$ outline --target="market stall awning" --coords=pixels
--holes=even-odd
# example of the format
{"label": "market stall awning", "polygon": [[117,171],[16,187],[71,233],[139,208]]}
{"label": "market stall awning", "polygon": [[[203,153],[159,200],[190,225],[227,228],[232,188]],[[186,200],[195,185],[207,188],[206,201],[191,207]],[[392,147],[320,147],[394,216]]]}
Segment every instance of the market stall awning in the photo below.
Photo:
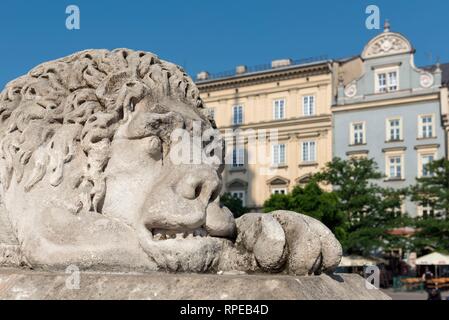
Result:
{"label": "market stall awning", "polygon": [[420,257],[416,259],[416,265],[449,265],[449,256],[437,252],[433,252],[433,253]]}
{"label": "market stall awning", "polygon": [[339,267],[360,267],[368,265],[377,265],[382,263],[384,264],[388,264],[386,263],[388,262],[383,259],[370,257],[364,257],[355,255],[352,255],[348,256],[343,256],[340,263]]}
{"label": "market stall awning", "polygon": [[391,235],[402,236],[410,236],[415,234],[417,230],[415,228],[407,227],[401,227],[403,228],[398,228],[392,229],[387,231],[387,233]]}

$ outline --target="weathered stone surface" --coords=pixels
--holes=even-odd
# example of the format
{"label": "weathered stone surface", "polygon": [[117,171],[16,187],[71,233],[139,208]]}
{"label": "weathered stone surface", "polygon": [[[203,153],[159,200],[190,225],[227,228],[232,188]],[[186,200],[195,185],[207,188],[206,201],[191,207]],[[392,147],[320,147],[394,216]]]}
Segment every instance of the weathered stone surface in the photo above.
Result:
{"label": "weathered stone surface", "polygon": [[205,134],[216,129],[201,101],[197,87],[183,69],[148,52],[119,49],[115,50],[88,50],[39,65],[22,77],[8,83],[0,95],[0,202],[4,210],[0,210],[0,265],[16,265],[21,261],[37,270],[63,270],[70,265],[75,265],[82,270],[135,272],[159,270],[177,272],[260,271],[308,275],[332,271],[341,259],[341,245],[324,225],[312,218],[284,211],[273,214],[253,214],[236,221],[227,209],[220,208],[216,201],[221,189],[221,173],[224,155],[222,139],[200,141],[200,159],[209,151],[215,161],[190,162],[190,148],[182,158],[176,157],[180,145],[174,136],[180,133],[188,135],[183,143],[190,143],[193,133]]}
{"label": "weathered stone surface", "polygon": [[11,245],[18,245],[18,242],[16,238],[9,220],[5,211],[0,200],[0,244]]}
{"label": "weathered stone surface", "polygon": [[149,300],[170,299],[183,299],[229,300],[233,299],[250,300],[256,299],[279,300],[389,300],[390,298],[377,289],[367,289],[365,280],[356,274],[324,275],[309,277],[253,275],[169,274],[164,273],[128,274],[81,273],[79,289],[67,289],[66,284],[69,274],[43,272],[0,269],[0,299],[145,299]]}
{"label": "weathered stone surface", "polygon": [[235,221],[232,213],[227,207],[220,208],[218,204],[210,203],[212,204],[208,205],[206,219],[205,229],[211,236],[224,237],[228,236],[233,237],[236,231]]}
{"label": "weathered stone surface", "polygon": [[257,262],[264,270],[275,270],[280,268],[285,262],[285,258],[287,254],[285,233],[281,226],[273,216],[269,215],[262,215],[254,213],[248,213],[240,218],[238,221],[237,227],[240,232],[238,233],[237,243],[241,243],[247,250],[254,253]]}

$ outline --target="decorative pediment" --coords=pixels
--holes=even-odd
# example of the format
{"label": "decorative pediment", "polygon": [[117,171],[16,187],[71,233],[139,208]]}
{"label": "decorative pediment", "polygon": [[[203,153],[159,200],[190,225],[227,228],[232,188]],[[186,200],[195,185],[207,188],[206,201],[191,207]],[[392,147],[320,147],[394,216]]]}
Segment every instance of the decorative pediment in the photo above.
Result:
{"label": "decorative pediment", "polygon": [[280,176],[275,176],[267,181],[267,184],[270,185],[288,185],[290,182],[290,180],[282,177]]}
{"label": "decorative pediment", "polygon": [[296,179],[295,180],[296,184],[308,184],[306,183],[310,182],[311,178],[312,178],[312,174],[311,173],[307,173],[307,174],[301,176]]}
{"label": "decorative pediment", "polygon": [[374,38],[366,45],[364,50],[362,54],[363,59],[375,58],[376,57],[393,55],[403,53],[409,53],[413,51],[411,43],[403,36],[397,33],[389,32],[383,32],[383,33]]}
{"label": "decorative pediment", "polygon": [[240,179],[235,179],[227,183],[226,187],[229,189],[243,189],[247,188],[248,184],[247,182]]}

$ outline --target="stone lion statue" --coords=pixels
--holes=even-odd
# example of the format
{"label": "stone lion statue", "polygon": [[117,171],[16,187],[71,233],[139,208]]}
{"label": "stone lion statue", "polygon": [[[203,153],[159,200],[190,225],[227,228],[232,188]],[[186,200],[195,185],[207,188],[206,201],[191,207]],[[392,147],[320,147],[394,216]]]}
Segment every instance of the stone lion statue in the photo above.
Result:
{"label": "stone lion statue", "polygon": [[176,128],[191,131],[194,122],[200,122],[203,129],[215,127],[202,104],[197,87],[183,69],[150,53],[125,49],[112,50],[89,50],[76,53],[64,58],[41,64],[25,75],[7,84],[0,96],[0,151],[1,215],[10,222],[12,232],[18,241],[23,263],[37,269],[60,270],[74,264],[82,270],[200,272],[232,271],[259,272],[282,272],[300,275],[309,275],[332,271],[340,262],[342,247],[332,233],[320,222],[298,213],[279,211],[268,214],[249,213],[235,220],[228,209],[220,207],[217,200],[220,194],[222,165],[204,164],[175,164],[168,156],[172,144],[170,136]]}

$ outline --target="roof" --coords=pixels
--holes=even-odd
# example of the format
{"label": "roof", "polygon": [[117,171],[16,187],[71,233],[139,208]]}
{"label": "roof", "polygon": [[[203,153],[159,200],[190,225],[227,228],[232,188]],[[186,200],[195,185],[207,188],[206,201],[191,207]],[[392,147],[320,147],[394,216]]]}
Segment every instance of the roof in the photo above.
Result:
{"label": "roof", "polygon": [[329,60],[325,54],[321,56],[313,57],[302,59],[293,60],[285,59],[290,61],[290,64],[280,67],[274,67],[270,64],[263,64],[249,67],[245,66],[245,71],[241,73],[237,73],[236,69],[217,73],[208,74],[207,79],[201,80],[196,78],[196,85],[200,84],[219,80],[223,80],[250,76],[267,73],[293,69],[298,68],[306,67],[329,62]]}
{"label": "roof", "polygon": [[412,235],[416,233],[416,229],[409,227],[404,227],[402,228],[397,228],[387,231],[387,233],[391,235],[404,236],[408,236]]}

